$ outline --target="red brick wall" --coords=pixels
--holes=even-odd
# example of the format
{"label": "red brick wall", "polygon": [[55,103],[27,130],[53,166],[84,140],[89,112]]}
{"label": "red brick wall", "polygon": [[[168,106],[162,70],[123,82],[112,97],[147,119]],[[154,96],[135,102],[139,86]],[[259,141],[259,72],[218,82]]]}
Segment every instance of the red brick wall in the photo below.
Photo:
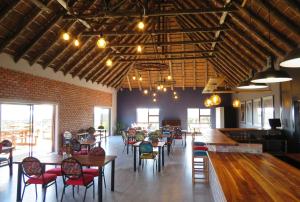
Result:
{"label": "red brick wall", "polygon": [[35,76],[6,69],[0,67],[0,99],[8,99],[44,102],[49,102],[58,104],[59,130],[59,134],[66,130],[76,131],[81,128],[86,128],[93,125],[93,112],[94,106],[112,106],[112,94],[106,92],[102,92],[66,83]]}

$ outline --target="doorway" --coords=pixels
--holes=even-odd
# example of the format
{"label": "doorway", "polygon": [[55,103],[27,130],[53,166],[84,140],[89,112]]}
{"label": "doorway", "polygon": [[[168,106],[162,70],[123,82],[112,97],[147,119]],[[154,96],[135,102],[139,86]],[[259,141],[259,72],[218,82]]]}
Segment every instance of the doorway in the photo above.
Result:
{"label": "doorway", "polygon": [[[99,126],[103,126],[106,131],[106,136],[108,136],[111,132],[111,110],[110,108],[102,107],[94,107],[94,126],[97,130]],[[104,133],[103,135],[105,135]]]}
{"label": "doorway", "polygon": [[48,104],[30,104],[0,103],[0,141],[7,139],[11,141],[15,147],[14,155],[28,154],[30,150],[34,153],[49,153],[53,151],[54,143],[54,105]]}

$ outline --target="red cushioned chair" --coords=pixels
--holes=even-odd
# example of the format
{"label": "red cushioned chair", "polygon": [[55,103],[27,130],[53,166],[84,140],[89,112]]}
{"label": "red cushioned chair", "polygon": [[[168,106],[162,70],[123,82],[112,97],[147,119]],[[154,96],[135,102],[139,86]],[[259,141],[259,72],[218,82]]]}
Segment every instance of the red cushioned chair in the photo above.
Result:
{"label": "red cushioned chair", "polygon": [[[135,136],[133,135],[127,135],[125,131],[122,131],[122,137],[124,145],[123,151],[124,153],[124,151],[127,146],[127,144],[132,146],[132,150],[133,150],[133,146],[132,145],[136,143]],[[128,151],[127,149],[127,153],[128,155]]]}
{"label": "red cushioned chair", "polygon": [[[94,156],[105,156],[105,150],[101,147],[95,147],[90,150],[89,155]],[[98,177],[99,175],[99,170],[94,168],[85,168],[87,169],[83,169],[83,173],[85,174],[89,174],[95,177]],[[106,189],[106,182],[104,172],[104,168],[103,167],[101,174],[102,172],[102,174],[104,181],[104,185]]]}
{"label": "red cushioned chair", "polygon": [[93,198],[95,197],[94,182],[94,177],[93,175],[85,174],[83,172],[82,167],[79,161],[78,161],[74,158],[70,157],[62,161],[61,167],[62,171],[64,186],[62,194],[61,201],[63,200],[63,196],[65,192],[65,188],[69,186],[73,186],[73,199],[74,197],[74,187],[77,186],[83,186],[85,187],[84,200],[82,201],[85,201],[87,189],[92,186],[93,188]]}
{"label": "red cushioned chair", "polygon": [[35,185],[36,199],[37,197],[37,184],[38,184],[42,185],[43,191],[44,189],[44,194],[43,201],[45,201],[46,193],[47,188],[55,183],[56,195],[57,198],[57,185],[56,180],[57,176],[54,174],[43,173],[42,165],[41,164],[39,160],[33,157],[28,157],[24,158],[21,164],[22,166],[22,172],[24,184],[24,186],[22,194],[22,199],[23,199],[25,188],[30,185],[33,184]]}

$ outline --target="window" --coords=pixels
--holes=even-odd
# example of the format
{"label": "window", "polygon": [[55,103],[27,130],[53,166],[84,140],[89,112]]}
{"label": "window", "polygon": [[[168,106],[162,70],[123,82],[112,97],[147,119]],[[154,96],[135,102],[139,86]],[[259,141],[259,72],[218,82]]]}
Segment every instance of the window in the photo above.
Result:
{"label": "window", "polygon": [[142,128],[143,129],[155,130],[159,129],[159,109],[157,108],[137,108],[137,126]]}
{"label": "window", "polygon": [[188,131],[192,131],[191,132],[195,131],[199,131],[202,129],[207,128],[211,128],[211,113],[210,109],[189,108],[188,108],[187,110],[188,122]]}

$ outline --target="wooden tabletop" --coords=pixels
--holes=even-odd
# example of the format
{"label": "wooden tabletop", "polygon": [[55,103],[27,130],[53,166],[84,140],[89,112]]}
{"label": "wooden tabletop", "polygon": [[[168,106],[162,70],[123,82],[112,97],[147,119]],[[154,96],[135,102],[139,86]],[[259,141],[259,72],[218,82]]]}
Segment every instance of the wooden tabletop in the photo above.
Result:
{"label": "wooden tabletop", "polygon": [[81,140],[79,141],[81,145],[92,145],[97,144],[102,142],[98,140]]}
{"label": "wooden tabletop", "polygon": [[196,137],[195,136],[195,141],[205,142],[206,144],[213,145],[238,145],[238,143],[217,129],[203,129],[205,130],[201,130],[201,134],[198,133]]}
{"label": "wooden tabletop", "polygon": [[[99,166],[103,166],[115,159],[118,157],[116,156],[112,156],[108,155],[104,156],[99,156],[81,155],[77,155],[73,157],[78,160],[83,166],[94,166],[98,167]],[[50,154],[52,155],[44,156],[33,156],[35,157],[40,160],[40,161],[42,164],[53,165],[60,165],[63,160],[64,159],[62,155],[54,154]],[[24,158],[15,158],[13,163],[18,164],[20,164]]]}
{"label": "wooden tabletop", "polygon": [[237,201],[286,201],[284,202],[300,201],[300,170],[299,170],[268,154],[225,153],[209,152],[209,157],[215,170],[227,201],[233,202]]}

